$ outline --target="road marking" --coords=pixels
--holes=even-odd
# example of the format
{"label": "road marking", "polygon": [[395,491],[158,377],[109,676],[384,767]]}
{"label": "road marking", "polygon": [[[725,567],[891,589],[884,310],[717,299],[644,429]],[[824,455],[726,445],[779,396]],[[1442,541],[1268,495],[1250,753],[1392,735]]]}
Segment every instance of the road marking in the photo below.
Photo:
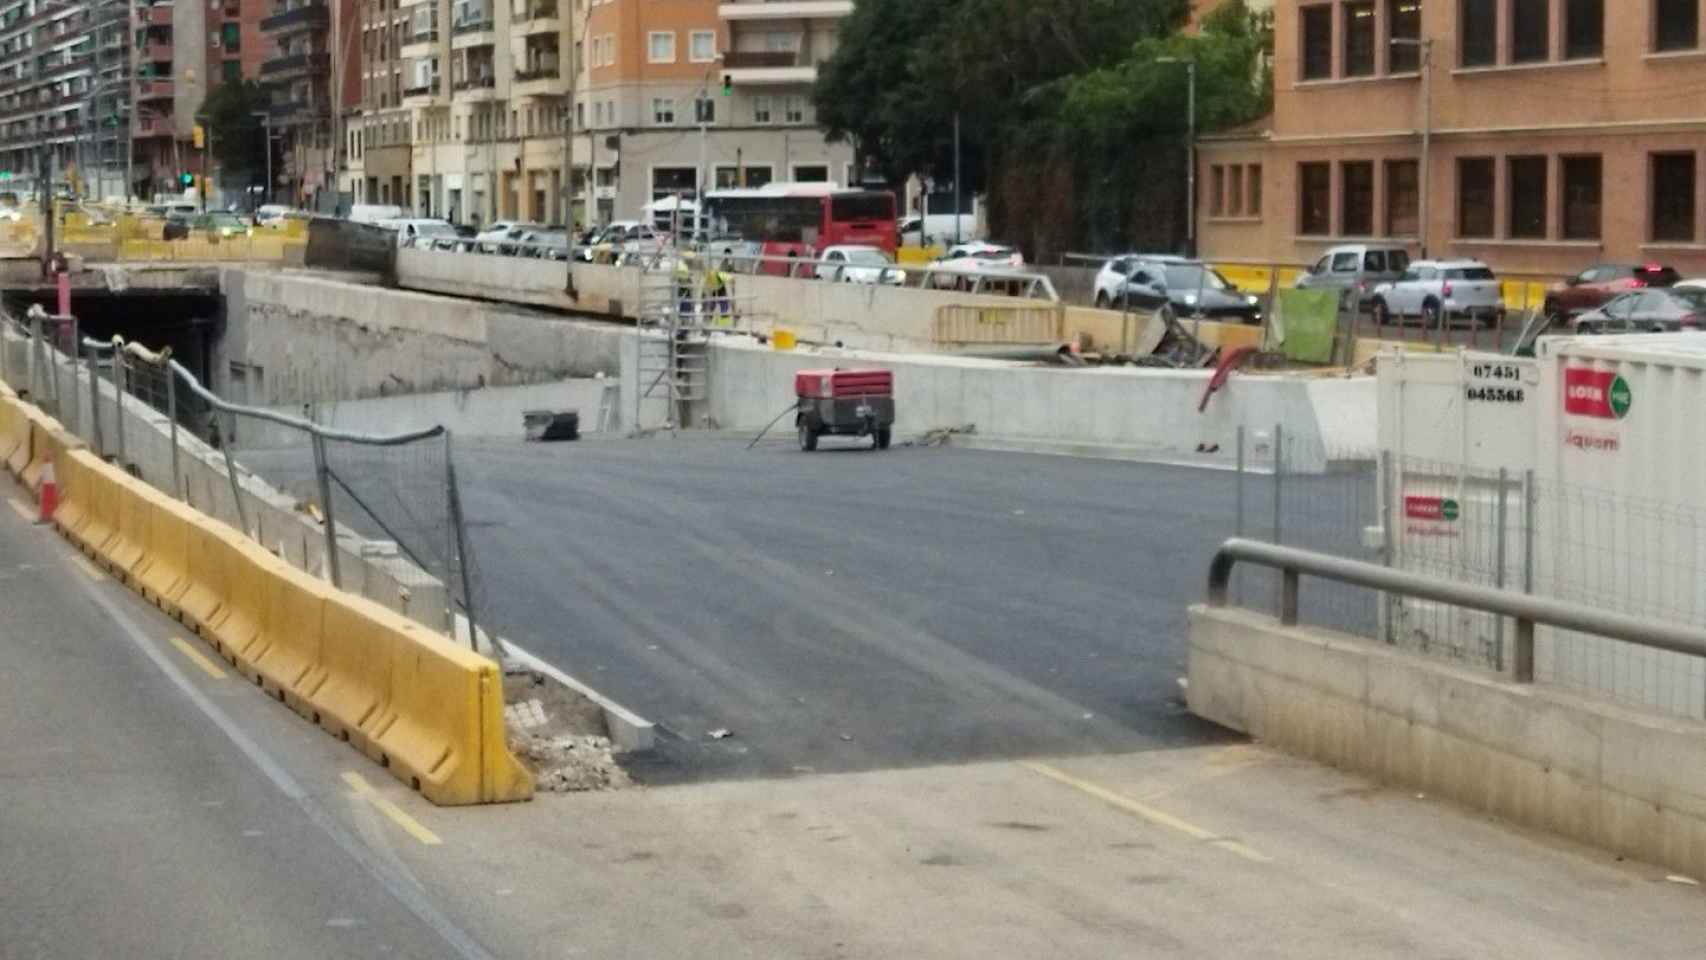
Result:
{"label": "road marking", "polygon": [[435,932],[464,960],[495,960],[494,955],[440,910],[418,879],[392,851],[376,849],[365,844],[315,799],[314,795],[242,729],[159,648],[114,597],[90,584],[82,585],[87,594],[188,701],[207,717],[262,774],[340,849],[383,886],[401,905]]}
{"label": "road marking", "polygon": [[213,679],[220,680],[226,679],[227,673],[211,659],[191,644],[182,638],[174,636],[170,638],[171,644],[188,659]]}
{"label": "road marking", "polygon": [[1116,808],[1158,825],[1174,830],[1192,838],[1221,848],[1251,861],[1261,863],[1272,862],[1270,858],[1240,842],[1223,837],[1203,828],[1092,782],[1075,777],[1055,767],[1037,762],[1025,762],[1021,765],[1036,773],[1096,798]]}
{"label": "road marking", "polygon": [[29,522],[33,523],[38,519],[37,511],[29,505],[18,499],[9,497],[8,501],[11,507],[20,517]]}
{"label": "road marking", "polygon": [[391,801],[377,793],[360,774],[349,770],[341,776],[349,784],[354,794],[372,804],[402,829],[424,845],[439,845],[443,842],[437,835],[416,820]]}
{"label": "road marking", "polygon": [[93,580],[98,582],[106,579],[106,575],[94,564],[81,554],[72,554],[71,559],[74,564]]}

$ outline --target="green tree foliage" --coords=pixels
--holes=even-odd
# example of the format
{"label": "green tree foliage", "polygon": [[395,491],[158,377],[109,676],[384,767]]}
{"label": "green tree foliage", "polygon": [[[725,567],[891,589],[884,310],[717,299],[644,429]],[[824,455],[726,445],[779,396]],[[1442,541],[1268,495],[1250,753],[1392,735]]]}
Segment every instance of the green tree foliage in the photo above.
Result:
{"label": "green tree foliage", "polygon": [[268,98],[264,88],[254,81],[223,81],[208,94],[203,107],[205,125],[212,135],[212,150],[223,179],[228,182],[257,182],[263,179],[266,165],[266,133],[262,122],[255,114],[265,112],[268,105]]}
{"label": "green tree foliage", "polygon": [[1198,35],[1180,33],[1189,11],[1189,0],[858,0],[836,55],[821,71],[815,101],[830,134],[853,141],[863,161],[895,183],[914,173],[942,178],[952,173],[951,126],[954,114],[961,115],[965,187],[988,194],[992,227],[1003,240],[1020,243],[1035,258],[1074,248],[1177,248],[1185,230],[1184,170],[1187,137],[1186,70],[1166,57],[1198,64],[1198,130],[1212,131],[1250,121],[1269,110],[1271,29],[1240,0],[1228,0],[1204,18]]}

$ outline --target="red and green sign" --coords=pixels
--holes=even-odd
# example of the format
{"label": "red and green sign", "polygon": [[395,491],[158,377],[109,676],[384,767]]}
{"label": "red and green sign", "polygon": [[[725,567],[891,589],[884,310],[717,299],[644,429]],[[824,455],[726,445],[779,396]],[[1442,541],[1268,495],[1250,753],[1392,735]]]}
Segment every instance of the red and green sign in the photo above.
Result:
{"label": "red and green sign", "polygon": [[1605,419],[1620,420],[1626,416],[1632,403],[1632,391],[1627,381],[1613,371],[1604,371],[1581,368],[1567,368],[1564,372],[1564,408],[1568,414]]}
{"label": "red and green sign", "polygon": [[1413,495],[1405,495],[1405,518],[1416,520],[1428,520],[1454,522],[1458,519],[1460,512],[1458,502],[1454,499],[1433,496]]}

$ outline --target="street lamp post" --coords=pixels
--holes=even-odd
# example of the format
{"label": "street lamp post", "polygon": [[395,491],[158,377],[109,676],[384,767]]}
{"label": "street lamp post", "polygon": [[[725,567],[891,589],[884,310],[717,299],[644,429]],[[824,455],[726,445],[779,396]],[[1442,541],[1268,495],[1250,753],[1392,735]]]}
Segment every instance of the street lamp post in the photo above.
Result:
{"label": "street lamp post", "polygon": [[1196,231],[1197,206],[1195,197],[1196,159],[1195,131],[1196,127],[1196,88],[1197,66],[1193,59],[1174,57],[1158,57],[1156,63],[1183,64],[1187,71],[1187,210],[1187,226],[1186,250],[1187,256],[1196,257]]}
{"label": "street lamp post", "polygon": [[266,112],[252,112],[253,117],[261,120],[264,132],[264,145],[266,154],[265,173],[266,177],[265,188],[266,203],[271,204],[273,199],[272,150],[272,140],[270,126],[270,114]]}
{"label": "street lamp post", "polygon": [[1393,47],[1416,47],[1420,49],[1420,60],[1423,108],[1422,149],[1420,164],[1418,235],[1420,254],[1425,259],[1428,255],[1428,239],[1430,214],[1431,154],[1431,59],[1433,44],[1432,39],[1394,38],[1390,41]]}

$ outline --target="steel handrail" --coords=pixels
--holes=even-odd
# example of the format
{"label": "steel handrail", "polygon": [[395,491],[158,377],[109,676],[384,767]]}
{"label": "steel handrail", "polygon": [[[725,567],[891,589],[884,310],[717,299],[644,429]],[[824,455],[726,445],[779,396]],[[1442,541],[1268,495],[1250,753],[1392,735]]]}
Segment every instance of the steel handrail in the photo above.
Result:
{"label": "steel handrail", "polygon": [[1517,682],[1533,682],[1535,623],[1602,636],[1639,646],[1706,658],[1706,630],[1684,624],[1658,621],[1609,611],[1561,599],[1519,593],[1381,566],[1376,564],[1284,546],[1234,538],[1221,544],[1209,568],[1207,605],[1226,608],[1233,567],[1242,562],[1278,569],[1283,575],[1279,621],[1286,626],[1297,624],[1299,578],[1306,575],[1409,597],[1450,604],[1514,619],[1517,627],[1512,672]]}

